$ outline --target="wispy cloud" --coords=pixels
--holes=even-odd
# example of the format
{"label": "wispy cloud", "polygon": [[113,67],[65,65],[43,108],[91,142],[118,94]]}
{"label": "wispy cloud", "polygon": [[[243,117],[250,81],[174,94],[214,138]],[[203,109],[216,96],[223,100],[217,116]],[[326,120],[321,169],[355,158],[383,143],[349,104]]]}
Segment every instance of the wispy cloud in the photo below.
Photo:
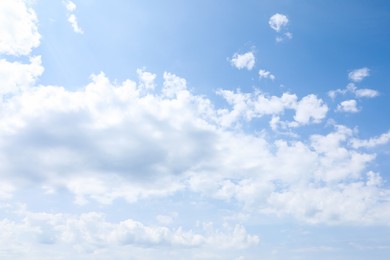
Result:
{"label": "wispy cloud", "polygon": [[77,8],[76,4],[69,0],[65,0],[67,1],[63,1],[63,5],[64,4],[67,11],[68,21],[71,25],[73,29],[73,31],[77,33],[82,34],[84,33],[81,27],[79,26],[76,15],[74,13]]}
{"label": "wispy cloud", "polygon": [[260,69],[259,72],[259,77],[262,78],[268,79],[275,80],[276,78],[271,72],[264,69]]}

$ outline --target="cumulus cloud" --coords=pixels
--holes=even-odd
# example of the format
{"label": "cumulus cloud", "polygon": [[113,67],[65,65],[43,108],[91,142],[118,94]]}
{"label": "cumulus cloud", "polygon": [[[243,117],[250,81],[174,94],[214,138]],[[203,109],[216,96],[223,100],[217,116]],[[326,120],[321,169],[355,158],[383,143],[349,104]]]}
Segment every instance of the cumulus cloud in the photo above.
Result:
{"label": "cumulus cloud", "polygon": [[[332,216],[338,215],[338,222],[353,220],[358,222],[383,221],[390,216],[390,210],[379,213],[376,208],[387,207],[387,203],[376,193],[385,194],[389,191],[378,185],[368,186],[362,179],[375,155],[358,151],[353,148],[358,146],[353,130],[337,125],[336,130],[326,135],[311,135],[309,141],[269,140],[263,136],[257,136],[230,128],[232,124],[239,126],[240,120],[248,120],[269,115],[272,121],[282,118],[286,119],[286,127],[295,127],[319,122],[325,118],[328,108],[317,96],[310,94],[300,99],[294,94],[285,93],[280,96],[269,96],[259,91],[248,93],[220,89],[219,93],[232,108],[218,108],[207,98],[193,94],[186,88],[186,80],[166,71],[163,75],[163,87],[145,92],[142,79],[139,84],[129,80],[114,85],[103,73],[93,76],[90,83],[83,89],[72,91],[53,86],[36,86],[2,100],[0,118],[0,157],[2,161],[0,168],[1,177],[8,183],[1,198],[9,198],[31,186],[44,187],[52,192],[66,190],[74,195],[74,202],[81,205],[94,201],[108,205],[120,198],[132,203],[153,198],[170,197],[179,192],[183,193],[190,192],[203,194],[203,196],[228,202],[234,199],[244,206],[266,208],[266,213],[291,215],[305,221],[320,222],[333,222]],[[356,202],[366,210],[355,210],[344,218],[344,212],[337,207],[331,207],[333,200],[325,206],[315,206],[308,200],[301,197],[322,200],[324,196],[344,196],[345,192],[357,192],[367,193],[370,203],[364,203],[366,197],[358,197],[348,203]],[[301,207],[286,198],[293,195],[302,203]],[[283,112],[287,110],[295,111],[291,122]],[[308,191],[299,194],[296,189]],[[375,183],[367,179],[366,183]],[[318,213],[310,215],[314,211]]]}
{"label": "cumulus cloud", "polygon": [[262,69],[260,69],[259,72],[259,77],[262,78],[268,79],[275,80],[276,77],[269,71]]}
{"label": "cumulus cloud", "polygon": [[14,62],[10,62],[4,59],[0,59],[0,96],[7,94],[15,93],[21,90],[25,90],[32,86],[35,82],[38,77],[43,73],[44,69],[41,63],[41,56],[30,57],[30,63],[27,64],[15,61]]}
{"label": "cumulus cloud", "polygon": [[[59,254],[65,258],[116,258],[181,259],[191,255],[195,259],[232,258],[231,250],[241,250],[260,244],[259,236],[248,231],[242,217],[226,221],[227,208],[241,215],[249,215],[254,219],[260,214],[292,217],[301,222],[334,224],[389,225],[390,211],[390,192],[381,173],[373,171],[372,166],[375,162],[375,152],[371,149],[389,142],[390,132],[365,140],[359,139],[357,132],[346,126],[338,125],[301,137],[291,138],[268,131],[267,124],[245,124],[252,120],[267,117],[272,130],[283,128],[292,131],[325,121],[329,107],[318,95],[310,94],[302,97],[288,92],[273,96],[256,89],[252,93],[222,89],[217,92],[226,102],[214,102],[203,95],[196,95],[188,89],[186,79],[169,72],[163,72],[161,86],[156,81],[157,75],[142,69],[137,70],[137,80],[112,81],[103,72],[91,76],[90,82],[80,89],[70,90],[60,86],[38,85],[35,80],[44,72],[40,56],[34,56],[27,62],[0,60],[1,97],[0,102],[0,210],[2,217],[0,223],[0,257],[17,258],[56,258]],[[234,54],[231,63],[239,69],[253,69],[255,62],[254,53]],[[152,218],[141,221],[131,215],[148,203],[153,204],[152,211],[159,207],[164,208],[164,212],[152,212]],[[334,95],[352,93],[359,97],[371,97],[377,95],[372,89],[357,89],[352,83],[346,90],[336,90]],[[218,215],[215,222],[196,213],[196,224],[181,221],[200,208],[204,208]],[[184,218],[165,208],[164,200],[174,201],[174,210],[186,212]],[[39,209],[48,201],[55,202],[58,208],[47,206],[47,211]],[[15,206],[21,201],[27,201],[36,210],[28,210],[26,206]],[[350,110],[357,105],[348,100],[341,109]],[[75,11],[76,5],[70,1],[65,6],[69,12]],[[264,70],[258,75],[272,79],[270,72]],[[125,205],[125,214],[114,215],[123,208],[121,202]],[[90,210],[95,206],[107,214]],[[257,128],[253,131],[246,131],[248,126]],[[112,208],[114,213],[107,217]],[[214,249],[215,255],[209,255]]]}
{"label": "cumulus cloud", "polygon": [[283,27],[287,26],[287,25],[289,21],[286,15],[278,13],[277,13],[270,17],[269,22],[269,26],[274,30],[277,32],[281,32],[280,31]]}
{"label": "cumulus cloud", "polygon": [[340,103],[337,108],[338,111],[347,112],[355,113],[359,111],[358,107],[357,109],[357,104],[356,100],[347,100]]}
{"label": "cumulus cloud", "polygon": [[242,69],[246,68],[248,70],[252,70],[255,64],[255,57],[253,53],[254,52],[247,52],[243,54],[237,54],[239,53],[234,54],[230,61],[231,64],[238,69]]}
{"label": "cumulus cloud", "polygon": [[21,0],[16,0],[12,1],[0,1],[0,53],[19,56],[20,55],[29,55],[33,48],[38,47],[40,43],[40,35],[37,29],[38,20],[34,11],[27,5],[27,1]]}
{"label": "cumulus cloud", "polygon": [[307,124],[312,122],[315,123],[319,123],[325,118],[328,111],[328,106],[320,99],[316,96],[312,94],[311,94],[307,96],[306,96],[299,101],[296,106],[296,112],[294,118],[296,123],[301,124]]}
{"label": "cumulus cloud", "polygon": [[76,15],[75,16],[74,12],[77,8],[76,4],[74,2],[67,0],[68,1],[63,1],[63,3],[67,11],[68,21],[71,25],[75,33],[83,34],[84,33],[81,27],[79,26]]}
{"label": "cumulus cloud", "polygon": [[355,82],[359,82],[363,80],[365,78],[369,76],[369,69],[365,67],[363,68],[357,69],[352,71],[348,74],[348,78],[352,81]]}

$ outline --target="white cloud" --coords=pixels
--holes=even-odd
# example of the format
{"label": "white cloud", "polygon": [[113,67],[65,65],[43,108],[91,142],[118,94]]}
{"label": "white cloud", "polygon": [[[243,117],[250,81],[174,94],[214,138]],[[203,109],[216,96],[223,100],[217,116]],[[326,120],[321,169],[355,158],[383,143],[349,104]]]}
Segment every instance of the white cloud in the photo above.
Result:
{"label": "white cloud", "polygon": [[77,18],[73,12],[77,9],[77,8],[76,4],[71,1],[63,1],[63,3],[68,13],[68,21],[71,25],[73,29],[73,31],[77,33],[82,34],[84,33],[82,29],[79,25],[77,21]]}
{"label": "white cloud", "polygon": [[355,95],[356,97],[361,98],[361,97],[368,98],[373,98],[377,96],[379,96],[379,92],[375,90],[371,89],[366,89],[368,88],[362,89],[358,89],[353,82],[347,85],[348,86],[344,89],[340,89],[332,90],[328,92],[328,96],[334,99],[336,98],[338,94],[344,95],[348,93],[351,93]]}
{"label": "white cloud", "polygon": [[121,259],[130,257],[143,258],[146,256],[136,252],[135,248],[147,248],[154,251],[155,259],[161,251],[176,249],[189,249],[206,250],[210,248],[226,250],[233,249],[244,249],[259,244],[259,237],[249,234],[243,225],[224,225],[217,227],[212,223],[204,223],[196,230],[186,230],[182,227],[170,228],[163,226],[148,225],[132,219],[127,219],[117,222],[108,221],[103,213],[95,212],[88,212],[77,215],[64,214],[60,213],[55,214],[43,212],[33,212],[22,209],[15,213],[19,220],[0,220],[0,226],[2,231],[0,235],[0,241],[8,241],[0,244],[0,255],[6,251],[8,256],[16,254],[21,258],[39,259],[52,254],[51,249],[58,255],[76,254],[83,257],[103,258],[108,253],[113,254],[120,248],[123,253],[115,257]]}
{"label": "white cloud", "polygon": [[248,93],[235,92],[228,90],[219,90],[218,94],[222,96],[233,107],[230,111],[226,109],[221,109],[216,112],[220,116],[218,120],[222,126],[228,127],[237,123],[243,118],[248,121],[252,120],[254,118],[259,118],[265,115],[276,115],[282,113],[286,109],[293,109],[296,103],[297,98],[296,95],[285,93],[280,97],[274,96],[269,97],[259,92],[254,94]]}
{"label": "white cloud", "polygon": [[[254,94],[229,91],[230,90],[221,90],[217,93],[225,98],[227,102],[233,106],[232,110],[220,109],[217,113],[221,116],[220,121],[221,125],[228,127],[239,123],[241,119],[245,119],[246,121],[250,121],[254,118],[260,118],[266,115],[271,115],[273,116],[270,122],[271,127],[276,130],[276,126],[289,127],[296,127],[309,124],[321,122],[326,116],[328,109],[327,105],[323,101],[312,94],[306,96],[299,100],[295,94],[283,93],[282,97],[273,96],[269,97],[259,92]],[[288,123],[280,121],[280,117],[275,117],[282,115],[285,110],[295,110],[294,121]]]}
{"label": "white cloud", "polygon": [[379,92],[375,90],[371,89],[357,89],[355,92],[356,96],[359,97],[364,97],[371,98],[375,97],[379,95]]}
{"label": "white cloud", "polygon": [[247,52],[243,54],[234,54],[230,61],[232,65],[238,69],[242,69],[245,68],[248,70],[252,70],[255,64],[255,57],[253,53],[254,52]]}
{"label": "white cloud", "polygon": [[320,99],[316,96],[312,94],[306,96],[300,100],[297,104],[296,111],[294,118],[294,119],[298,124],[302,124],[304,125],[312,122],[314,123],[318,123],[322,121],[326,116],[328,109],[327,105]]}
{"label": "white cloud", "polygon": [[[294,126],[316,123],[324,119],[328,108],[316,95],[308,95],[299,100],[295,94],[284,93],[280,97],[268,96],[258,91],[254,93],[245,93],[222,90],[218,91],[231,106],[231,110],[214,108],[213,102],[204,97],[194,95],[186,88],[186,80],[170,73],[164,73],[162,90],[142,93],[143,85],[129,80],[114,86],[103,73],[92,77],[92,82],[82,89],[75,92],[52,86],[38,86],[8,97],[0,102],[0,143],[0,176],[9,183],[6,193],[1,197],[8,198],[23,191],[25,187],[44,187],[52,193],[62,189],[74,194],[75,203],[82,205],[92,201],[108,205],[120,198],[132,203],[154,198],[169,197],[179,193],[199,193],[205,198],[213,198],[226,202],[234,200],[248,209],[262,208],[264,212],[282,215],[286,214],[308,222],[338,222],[353,221],[367,223],[387,221],[390,215],[390,207],[383,198],[389,191],[375,182],[372,176],[364,175],[374,155],[357,151],[349,145],[354,138],[354,131],[337,125],[336,130],[326,135],[313,135],[307,141],[279,140],[269,140],[261,135],[254,135],[226,127],[242,118],[246,120],[267,115],[278,121],[286,109],[295,110]],[[122,223],[121,231],[126,232],[127,225],[139,227],[142,235],[138,237],[130,232],[131,239],[147,243],[167,242],[164,231],[152,229],[150,236],[141,232],[152,227],[130,221]],[[200,241],[210,244],[245,245],[252,243],[242,228],[238,227],[230,229],[235,238],[231,240],[218,236]],[[342,197],[357,193],[357,197],[348,197],[344,206],[354,203],[360,207],[354,208],[347,214],[334,203]],[[181,240],[185,244],[191,244],[194,237]],[[323,200],[325,204],[319,205],[313,203]],[[176,231],[169,229],[168,233],[174,235]],[[160,221],[169,221],[160,217]],[[123,237],[128,238],[127,232]]]}
{"label": "white cloud", "polygon": [[278,13],[277,13],[270,17],[269,22],[269,26],[274,30],[277,32],[279,32],[283,27],[287,26],[287,25],[289,21],[286,15]]}
{"label": "white cloud", "polygon": [[359,111],[358,107],[357,109],[357,104],[356,100],[347,100],[340,103],[337,108],[338,111],[347,112],[355,113]]}
{"label": "white cloud", "polygon": [[34,10],[27,6],[26,1],[22,0],[14,0],[12,1],[0,1],[0,53],[3,53],[11,55],[29,55],[32,49],[39,46],[40,42],[40,35],[37,29],[37,25],[38,21]]}
{"label": "white cloud", "polygon": [[37,78],[43,73],[44,69],[41,63],[41,59],[40,55],[35,57],[30,57],[30,63],[26,64],[15,61],[14,62],[10,62],[4,59],[0,59],[0,96],[6,94],[15,93],[21,90],[25,90],[34,84]]}
{"label": "white cloud", "polygon": [[390,131],[387,131],[389,132],[383,134],[378,137],[371,138],[367,140],[363,140],[355,139],[352,140],[351,143],[354,148],[372,148],[376,146],[381,145],[387,144],[390,140]]}
{"label": "white cloud", "polygon": [[139,87],[144,88],[146,89],[144,90],[152,90],[155,88],[155,84],[156,74],[151,73],[146,71],[143,69],[137,69],[137,72],[141,86]]}
{"label": "white cloud", "polygon": [[353,81],[354,82],[359,82],[363,80],[364,78],[369,76],[369,69],[365,67],[363,68],[358,69],[351,71],[348,75],[349,79]]}
{"label": "white cloud", "polygon": [[259,72],[259,76],[260,78],[264,78],[268,79],[275,80],[275,76],[269,71],[262,69],[260,69]]}
{"label": "white cloud", "polygon": [[66,9],[68,10],[66,11],[73,12],[75,11],[77,7],[76,4],[71,1],[63,1],[64,4]]}
{"label": "white cloud", "polygon": [[70,14],[68,17],[68,20],[72,27],[74,31],[75,32],[81,34],[83,34],[84,33],[80,26],[78,24],[76,16],[74,14]]}

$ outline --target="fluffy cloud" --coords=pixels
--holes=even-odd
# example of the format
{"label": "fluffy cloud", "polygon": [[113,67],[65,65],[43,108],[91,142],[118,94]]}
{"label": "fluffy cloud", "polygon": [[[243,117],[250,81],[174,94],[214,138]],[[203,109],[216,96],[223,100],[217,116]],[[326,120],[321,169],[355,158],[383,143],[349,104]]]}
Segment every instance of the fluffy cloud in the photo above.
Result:
{"label": "fluffy cloud", "polygon": [[238,69],[242,69],[245,68],[248,70],[252,70],[255,64],[255,57],[253,53],[254,52],[247,52],[243,54],[234,54],[230,61],[232,65]]}
{"label": "fluffy cloud", "polygon": [[79,25],[77,19],[77,18],[73,12],[75,11],[77,7],[76,4],[71,1],[67,0],[69,1],[63,1],[63,3],[68,13],[68,21],[71,25],[75,33],[83,34],[84,33],[82,29]]}
{"label": "fluffy cloud", "polygon": [[327,106],[323,101],[312,94],[308,95],[301,99],[297,104],[296,111],[294,118],[295,120],[298,124],[307,124],[312,122],[317,123],[321,122],[321,120],[325,118],[328,111],[328,107]]}
{"label": "fluffy cloud", "polygon": [[277,32],[279,32],[283,27],[287,26],[287,25],[289,21],[286,15],[278,13],[277,13],[270,17],[269,22],[269,26],[274,30]]}
{"label": "fluffy cloud", "polygon": [[259,77],[262,78],[268,79],[275,80],[275,76],[269,71],[262,69],[260,69],[259,72]]}
{"label": "fluffy cloud", "polygon": [[13,1],[0,1],[0,53],[3,53],[11,55],[26,55],[30,54],[31,50],[40,45],[40,35],[37,29],[37,18],[35,12],[27,5],[25,0],[15,0]]}
{"label": "fluffy cloud", "polygon": [[[2,102],[0,156],[3,162],[0,169],[3,178],[9,182],[5,198],[34,183],[53,191],[64,188],[74,194],[76,203],[84,204],[92,200],[108,205],[118,198],[133,202],[153,197],[166,197],[181,191],[194,192],[225,201],[234,200],[249,206],[267,208],[266,212],[286,213],[307,220],[305,216],[289,207],[291,201],[283,200],[298,188],[311,187],[304,196],[321,200],[323,196],[342,196],[344,188],[351,192],[360,189],[365,192],[367,185],[361,182],[362,174],[374,157],[347,147],[354,137],[353,131],[339,125],[335,131],[327,135],[312,135],[309,144],[280,140],[270,142],[263,138],[223,128],[226,122],[233,122],[241,117],[248,119],[265,115],[281,116],[285,109],[295,109],[294,126],[317,122],[325,118],[328,107],[314,95],[308,95],[299,100],[295,95],[286,93],[279,97],[220,90],[220,94],[234,107],[229,111],[214,108],[210,100],[194,95],[187,90],[185,80],[171,73],[164,73],[164,83],[160,93],[142,93],[143,86],[129,80],[114,86],[103,74],[95,75],[85,89],[71,92],[59,87],[44,86],[31,88]],[[367,211],[355,211],[353,217],[357,221],[368,211],[382,203],[374,197],[375,192],[382,192],[378,184],[367,191],[373,204],[366,205],[362,202]],[[309,221],[332,222],[331,215],[322,211],[338,209],[316,208],[317,213]],[[370,219],[381,219],[376,210]],[[305,210],[310,211],[312,206],[303,205]],[[350,220],[340,216],[339,222]],[[315,186],[326,182],[326,186]],[[388,216],[390,211],[380,216]]]}
{"label": "fluffy cloud", "polygon": [[347,100],[342,102],[338,105],[337,110],[340,111],[345,112],[349,112],[354,113],[359,111],[358,107],[357,109],[357,104],[356,100]]}
{"label": "fluffy cloud", "polygon": [[358,69],[351,71],[348,75],[349,79],[355,82],[359,82],[363,80],[364,78],[369,76],[369,69],[365,67],[363,68]]}
{"label": "fluffy cloud", "polygon": [[30,57],[30,63],[21,63],[16,61],[10,62],[4,59],[0,59],[0,96],[7,94],[15,93],[21,90],[25,90],[33,85],[38,77],[43,73],[44,69],[41,63],[41,56]]}

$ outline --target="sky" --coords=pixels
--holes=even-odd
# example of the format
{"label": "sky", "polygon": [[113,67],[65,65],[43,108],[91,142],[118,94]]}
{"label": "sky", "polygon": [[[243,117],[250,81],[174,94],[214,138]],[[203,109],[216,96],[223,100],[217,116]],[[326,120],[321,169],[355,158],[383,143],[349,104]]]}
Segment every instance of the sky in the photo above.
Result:
{"label": "sky", "polygon": [[390,87],[390,6],[387,0],[346,0],[255,0],[233,1],[125,0],[105,1],[83,0],[4,0],[0,5],[0,259],[313,259],[388,259],[390,255],[390,120],[389,115]]}

